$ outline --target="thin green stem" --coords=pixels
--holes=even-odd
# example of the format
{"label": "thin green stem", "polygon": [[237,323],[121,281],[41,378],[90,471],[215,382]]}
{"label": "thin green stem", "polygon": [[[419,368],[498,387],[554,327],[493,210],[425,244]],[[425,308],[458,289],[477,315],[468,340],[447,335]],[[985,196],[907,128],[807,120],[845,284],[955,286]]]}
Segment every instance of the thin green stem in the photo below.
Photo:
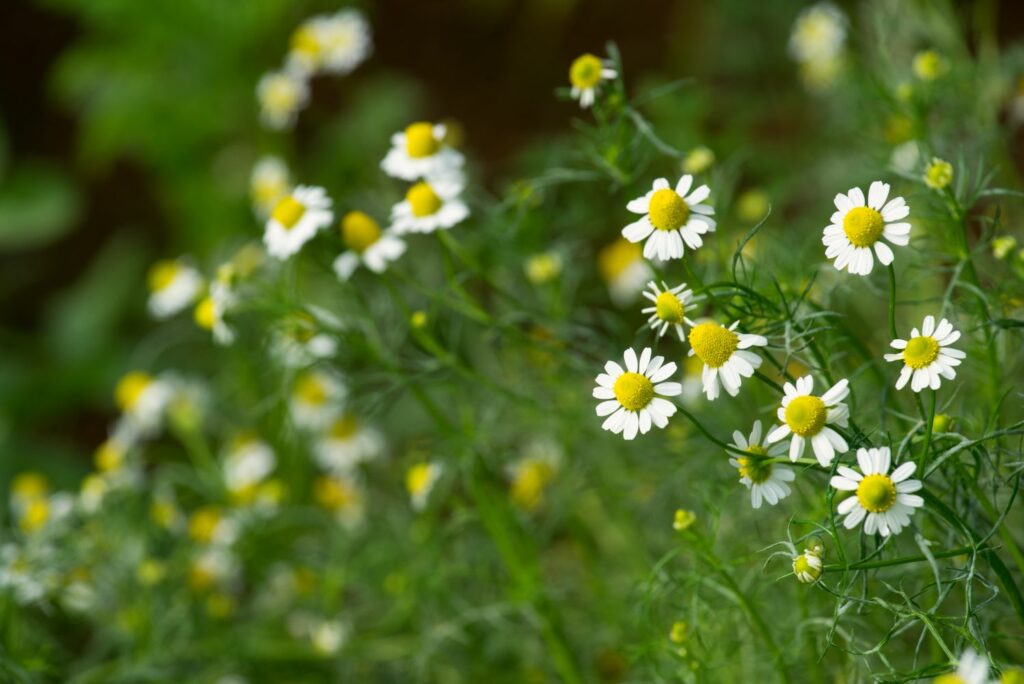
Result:
{"label": "thin green stem", "polygon": [[895,315],[896,301],[896,280],[895,269],[892,263],[888,264],[889,284],[889,304],[888,317],[890,338],[894,340],[897,338],[897,332]]}
{"label": "thin green stem", "polygon": [[917,471],[923,473],[924,471],[928,452],[930,447],[936,409],[936,403],[937,391],[931,389],[929,403],[929,410],[925,418],[925,434],[918,460],[918,464]]}

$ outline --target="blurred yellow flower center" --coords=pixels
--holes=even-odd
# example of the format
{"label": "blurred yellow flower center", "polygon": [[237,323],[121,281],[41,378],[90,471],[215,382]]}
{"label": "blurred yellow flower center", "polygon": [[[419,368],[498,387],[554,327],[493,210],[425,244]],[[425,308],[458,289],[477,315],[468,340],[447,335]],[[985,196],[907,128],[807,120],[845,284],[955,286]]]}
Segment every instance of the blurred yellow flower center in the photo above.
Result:
{"label": "blurred yellow flower center", "polygon": [[414,496],[422,494],[430,488],[433,480],[433,469],[431,465],[426,463],[422,463],[413,466],[407,471],[405,484],[408,492]]}
{"label": "blurred yellow flower center", "polygon": [[378,241],[381,235],[381,229],[375,220],[363,212],[359,211],[352,211],[344,216],[341,226],[342,237],[345,244],[351,250],[361,254],[370,246]]}
{"label": "blurred yellow flower center", "polygon": [[200,301],[195,308],[194,313],[194,319],[196,324],[203,329],[210,330],[214,327],[216,320],[215,306],[212,297],[207,296]]}
{"label": "blurred yellow flower center", "polygon": [[337,440],[345,440],[349,439],[357,432],[358,426],[358,422],[353,415],[345,415],[334,422],[330,429],[330,437]]}
{"label": "blurred yellow flower center", "polygon": [[754,484],[762,483],[770,478],[772,471],[772,464],[766,460],[767,451],[762,447],[758,445],[751,445],[746,450],[749,456],[741,456],[737,458],[737,468],[741,478],[746,477]]}
{"label": "blurred yellow flower center", "polygon": [[196,541],[206,543],[211,541],[221,521],[221,516],[218,510],[212,507],[207,507],[199,510],[194,513],[189,520],[188,527],[188,533],[191,538]]}
{"label": "blurred yellow flower center", "polygon": [[20,474],[14,478],[11,487],[11,491],[14,498],[24,500],[28,500],[44,496],[48,493],[48,485],[46,479],[41,474],[34,472],[26,472]]}
{"label": "blurred yellow flower center", "polygon": [[694,353],[706,365],[713,368],[719,368],[727,362],[738,347],[739,340],[737,335],[732,331],[716,323],[706,322],[696,326],[690,331],[689,340]]}
{"label": "blurred yellow flower center", "polygon": [[638,373],[630,372],[624,372],[614,383],[613,391],[619,403],[627,409],[633,411],[638,411],[650,403],[654,396],[654,386],[648,378]]}
{"label": "blurred yellow flower center", "polygon": [[897,494],[895,485],[889,476],[881,474],[872,474],[864,477],[858,485],[856,492],[857,499],[863,507],[870,512],[877,513],[886,511],[896,502]]}
{"label": "blurred yellow flower center", "polygon": [[968,684],[965,680],[957,674],[953,673],[947,673],[939,676],[933,679],[933,684]]}
{"label": "blurred yellow flower center", "polygon": [[49,502],[44,498],[38,498],[32,500],[25,509],[19,521],[19,525],[23,532],[30,533],[37,531],[43,527],[49,519],[50,513]]}
{"label": "blurred yellow flower center", "polygon": [[654,192],[651,198],[648,211],[650,220],[656,229],[664,231],[675,230],[686,224],[690,214],[690,210],[683,198],[670,188],[663,188]]}
{"label": "blurred yellow flower center", "polygon": [[102,472],[109,472],[117,470],[123,462],[124,458],[124,450],[109,439],[99,446],[94,455],[94,461],[97,469]]}
{"label": "blurred yellow flower center", "polygon": [[406,143],[406,150],[408,155],[413,158],[422,158],[434,155],[440,149],[440,141],[435,137],[433,125],[426,122],[418,122],[412,124],[405,129]]}
{"label": "blurred yellow flower center", "polygon": [[296,29],[292,35],[290,43],[291,50],[311,58],[316,58],[321,53],[321,44],[318,38],[316,30],[311,26],[307,24]]}
{"label": "blurred yellow flower center", "polygon": [[843,229],[850,242],[856,247],[866,247],[875,243],[882,234],[884,227],[884,222],[880,213],[876,210],[866,206],[857,206],[848,211],[843,221]]}
{"label": "blurred yellow flower center", "polygon": [[794,434],[801,436],[812,436],[821,431],[827,421],[827,408],[824,402],[817,396],[806,395],[793,398],[787,406],[784,414],[786,423]]}
{"label": "blurred yellow flower center", "polygon": [[150,290],[154,292],[159,292],[170,286],[175,280],[181,269],[180,265],[176,261],[170,260],[166,260],[155,263],[149,271],[148,280]]}
{"label": "blurred yellow flower center", "polygon": [[909,340],[906,347],[903,352],[903,357],[906,365],[914,369],[918,369],[926,367],[932,363],[937,358],[939,351],[939,344],[933,337],[927,336],[919,336]]}
{"label": "blurred yellow flower center", "polygon": [[514,503],[527,510],[533,510],[538,507],[543,497],[543,491],[547,484],[554,477],[554,470],[549,462],[539,460],[530,460],[521,464],[516,473],[512,484],[511,495]]}
{"label": "blurred yellow flower center", "polygon": [[265,94],[264,104],[269,110],[276,111],[289,111],[294,107],[299,98],[299,89],[297,85],[289,76],[279,75],[270,81]]}
{"label": "blurred yellow flower center", "polygon": [[681,299],[672,293],[667,291],[659,294],[655,301],[656,315],[663,321],[671,323],[683,323],[684,309]]}
{"label": "blurred yellow flower center", "polygon": [[642,247],[636,243],[631,243],[622,237],[601,250],[598,256],[598,268],[605,282],[613,282],[632,265],[642,258]]}
{"label": "blurred yellow flower center", "polygon": [[278,201],[271,213],[271,218],[289,231],[300,221],[307,208],[290,194]]}
{"label": "blurred yellow flower center", "polygon": [[442,201],[428,183],[420,181],[409,188],[406,198],[410,205],[412,214],[417,217],[422,217],[431,215],[437,212],[442,205]]}
{"label": "blurred yellow flower center", "polygon": [[314,495],[317,502],[324,508],[331,511],[343,511],[352,507],[358,503],[359,497],[358,491],[347,481],[340,478],[320,477],[314,485]]}
{"label": "blurred yellow flower center", "polygon": [[593,88],[598,85],[601,80],[603,67],[600,59],[594,55],[587,53],[575,59],[570,68],[569,77],[572,86],[581,90]]}
{"label": "blurred yellow flower center", "polygon": [[115,402],[122,411],[129,411],[134,408],[145,391],[153,381],[152,377],[145,373],[141,372],[133,372],[124,376],[119,382],[115,390]]}
{"label": "blurred yellow flower center", "polygon": [[294,397],[304,403],[318,406],[324,404],[328,399],[328,389],[325,384],[319,377],[313,374],[308,374],[300,377],[296,382],[294,390]]}
{"label": "blurred yellow flower center", "polygon": [[933,159],[926,170],[924,178],[925,183],[931,188],[939,190],[945,188],[952,182],[953,176],[953,168],[950,163],[940,159]]}

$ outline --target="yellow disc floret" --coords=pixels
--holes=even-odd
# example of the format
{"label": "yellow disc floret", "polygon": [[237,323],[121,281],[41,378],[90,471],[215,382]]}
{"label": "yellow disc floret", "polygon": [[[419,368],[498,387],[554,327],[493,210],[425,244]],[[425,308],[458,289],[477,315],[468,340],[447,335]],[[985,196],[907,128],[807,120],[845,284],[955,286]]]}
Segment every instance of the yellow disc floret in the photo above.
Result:
{"label": "yellow disc floret", "polygon": [[757,484],[767,481],[770,477],[772,472],[772,463],[765,458],[767,453],[765,449],[758,445],[752,445],[746,449],[748,456],[741,456],[736,459],[738,471],[741,478],[745,477],[749,479],[752,483]]}
{"label": "yellow disc floret", "polygon": [[619,376],[613,387],[614,394],[621,405],[630,411],[638,411],[649,404],[654,396],[654,386],[646,376],[632,372],[626,372]]}
{"label": "yellow disc floret", "polygon": [[328,389],[319,377],[314,374],[307,374],[302,376],[297,380],[293,391],[295,398],[306,404],[318,406],[324,404],[328,399]]}
{"label": "yellow disc floret", "polygon": [[909,340],[906,347],[903,352],[903,357],[906,365],[914,369],[918,369],[927,367],[937,358],[939,351],[939,344],[932,336],[919,336]]}
{"label": "yellow disc floret", "polygon": [[872,513],[884,512],[893,506],[897,498],[897,490],[891,478],[883,474],[872,474],[864,477],[858,485],[856,492],[857,499],[863,508]]}
{"label": "yellow disc floret", "polygon": [[214,302],[211,296],[206,296],[197,304],[194,310],[193,315],[195,323],[200,327],[206,330],[212,330],[216,322],[216,312]]}
{"label": "yellow disc floret", "polygon": [[411,208],[412,214],[417,217],[422,217],[431,215],[437,212],[442,206],[442,201],[430,185],[424,181],[420,181],[410,187],[407,192],[406,199],[409,203]]}
{"label": "yellow disc floret", "polygon": [[441,142],[435,137],[433,124],[425,122],[418,122],[410,125],[405,129],[406,143],[406,153],[413,158],[422,158],[431,156],[438,152]]}
{"label": "yellow disc floret", "polygon": [[706,365],[713,368],[721,367],[729,360],[738,347],[739,339],[734,332],[725,327],[713,322],[706,322],[695,326],[690,332],[689,338],[691,346],[696,356]]}
{"label": "yellow disc floret", "polygon": [[816,435],[825,425],[827,418],[827,408],[825,404],[819,397],[808,395],[793,398],[787,406],[784,414],[786,423],[792,432],[803,437]]}
{"label": "yellow disc floret", "polygon": [[630,242],[624,238],[620,238],[602,249],[598,256],[598,267],[602,277],[608,283],[613,282],[631,266],[642,259],[642,248],[639,244]]}
{"label": "yellow disc floret", "polygon": [[331,439],[342,441],[350,439],[358,430],[359,424],[356,418],[351,415],[347,414],[339,418],[332,424],[329,432]]}
{"label": "yellow disc floret", "polygon": [[592,89],[601,82],[603,66],[600,59],[592,54],[588,53],[580,56],[574,60],[570,68],[569,75],[569,80],[573,87],[581,90]]}
{"label": "yellow disc floret", "polygon": [[433,484],[435,472],[434,467],[428,463],[419,463],[409,468],[406,474],[405,482],[406,488],[410,495],[415,497],[426,493]]}
{"label": "yellow disc floret", "polygon": [[664,231],[676,230],[685,225],[689,217],[690,211],[689,207],[680,195],[670,188],[663,188],[654,192],[650,200],[648,213],[651,222],[656,229]]}
{"label": "yellow disc floret", "polygon": [[843,221],[843,229],[851,244],[857,247],[868,247],[875,243],[882,234],[884,227],[884,221],[880,213],[876,210],[866,206],[857,206],[848,211]]}
{"label": "yellow disc floret", "polygon": [[315,62],[319,59],[322,48],[320,40],[315,27],[309,24],[304,24],[296,29],[293,33],[290,40],[290,49],[294,52],[303,55],[310,60]]}
{"label": "yellow disc floret", "polygon": [[143,372],[131,372],[126,375],[119,381],[115,390],[115,401],[118,407],[123,411],[129,411],[134,408],[142,395],[154,380],[151,376]]}
{"label": "yellow disc floret", "polygon": [[299,201],[292,196],[288,195],[277,202],[271,214],[271,218],[288,230],[292,229],[299,221],[306,211],[306,207]]}
{"label": "yellow disc floret", "polygon": [[655,302],[656,314],[660,320],[671,323],[682,323],[684,315],[684,308],[682,302],[676,295],[671,292],[666,291],[659,294]]}
{"label": "yellow disc floret", "polygon": [[341,224],[342,239],[348,248],[358,253],[362,253],[370,246],[378,241],[381,235],[381,230],[378,223],[372,218],[363,212],[359,211],[352,211],[345,215]]}
{"label": "yellow disc floret", "polygon": [[164,260],[158,262],[151,267],[148,274],[148,281],[150,290],[154,292],[159,292],[165,289],[171,285],[180,273],[181,267],[177,261],[171,260]]}

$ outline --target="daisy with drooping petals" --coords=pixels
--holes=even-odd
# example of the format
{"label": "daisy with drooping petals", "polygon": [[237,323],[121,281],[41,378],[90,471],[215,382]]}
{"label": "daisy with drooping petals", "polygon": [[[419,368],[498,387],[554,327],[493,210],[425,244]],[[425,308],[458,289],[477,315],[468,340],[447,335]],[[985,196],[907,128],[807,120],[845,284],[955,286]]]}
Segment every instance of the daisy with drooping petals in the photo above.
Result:
{"label": "daisy with drooping petals", "polygon": [[261,109],[260,114],[262,123],[269,128],[279,130],[291,127],[295,122],[299,111],[309,102],[309,87],[304,76],[292,71],[282,70],[263,75],[257,85],[257,96]]}
{"label": "daisy with drooping petals", "polygon": [[623,433],[625,440],[633,440],[638,432],[644,434],[650,431],[652,424],[660,428],[666,427],[669,419],[676,411],[676,406],[665,398],[679,395],[683,391],[679,382],[666,382],[677,370],[675,362],[664,363],[664,358],[660,356],[652,357],[651,348],[644,348],[639,358],[631,347],[624,352],[625,370],[612,360],[606,363],[604,373],[597,376],[593,396],[603,401],[596,408],[597,416],[608,416],[601,427],[615,434]]}
{"label": "daisy with drooping petals", "polygon": [[[943,674],[933,679],[933,684],[989,684],[989,665],[987,659],[969,647],[961,654],[957,669],[954,673]],[[1009,679],[1005,671],[1000,681],[1006,684],[1016,680]]]}
{"label": "daisy with drooping petals", "polygon": [[713,401],[718,397],[720,384],[732,396],[737,396],[743,378],[752,377],[763,361],[761,357],[749,350],[752,347],[763,347],[767,345],[767,339],[760,335],[737,333],[738,320],[727,328],[715,322],[708,321],[698,324],[686,318],[685,322],[691,326],[689,340],[691,348],[688,355],[698,357],[702,363],[702,383],[704,392],[708,399]]}
{"label": "daisy with drooping petals", "polygon": [[674,190],[670,187],[667,178],[659,178],[654,181],[652,189],[645,195],[628,202],[627,209],[631,212],[645,216],[622,229],[622,235],[631,242],[637,243],[646,240],[643,253],[645,258],[666,260],[683,257],[685,247],[695,250],[702,245],[701,235],[715,230],[714,209],[709,205],[703,203],[711,193],[707,185],[702,185],[691,191],[693,177],[688,174],[681,177]]}
{"label": "daisy with drooping petals", "polygon": [[934,316],[927,315],[920,331],[915,327],[911,332],[912,337],[908,340],[898,339],[891,341],[891,347],[902,351],[883,355],[887,361],[903,361],[904,365],[896,383],[896,389],[902,389],[910,379],[912,391],[919,392],[929,386],[934,390],[939,389],[941,383],[940,376],[952,381],[956,375],[955,367],[961,364],[966,355],[963,351],[948,347],[960,338],[961,333],[955,330],[950,322],[943,317],[936,327]]}
{"label": "daisy with drooping petals", "polygon": [[673,288],[669,288],[666,283],[662,282],[662,289],[658,289],[656,282],[652,281],[647,284],[651,291],[644,291],[643,296],[652,302],[654,306],[643,308],[641,312],[650,315],[648,323],[651,328],[656,331],[659,337],[664,336],[670,326],[674,327],[681,342],[685,340],[685,334],[683,328],[686,310],[694,298],[693,292],[683,283]]}
{"label": "daisy with drooping petals", "polygon": [[770,459],[779,457],[785,451],[780,443],[767,448],[761,441],[762,433],[762,421],[756,420],[748,439],[739,431],[733,432],[733,445],[747,454],[743,456],[731,455],[729,463],[739,471],[740,482],[750,490],[752,507],[758,509],[764,501],[773,506],[792,492],[787,483],[795,480],[795,475],[789,467],[773,464]]}
{"label": "daisy with drooping petals", "polygon": [[423,178],[450,175],[460,171],[464,163],[464,156],[446,143],[447,127],[443,124],[434,124],[427,122],[417,122],[410,125],[403,131],[393,135],[391,148],[381,163],[382,170],[390,176],[403,180],[412,181]]}
{"label": "daisy with drooping petals", "polygon": [[616,78],[617,74],[609,60],[602,60],[593,54],[585,53],[574,60],[570,67],[569,76],[571,87],[571,96],[579,101],[581,108],[588,108],[595,102],[596,94],[602,81]]}
{"label": "daisy with drooping petals", "polygon": [[811,375],[797,379],[795,386],[787,381],[784,386],[784,396],[776,415],[783,424],[768,434],[767,443],[776,443],[792,434],[789,450],[790,460],[795,461],[802,456],[806,442],[810,441],[816,458],[823,467],[828,467],[837,453],[845,453],[849,448],[843,437],[828,425],[833,424],[846,428],[848,419],[848,407],[842,401],[849,394],[848,381],[844,379],[839,381],[820,397],[812,394],[814,382]]}
{"label": "daisy with drooping petals", "polygon": [[204,285],[203,278],[197,270],[181,259],[159,261],[150,268],[148,275],[150,294],[147,305],[151,315],[158,319],[168,318],[190,306],[199,297]]}
{"label": "daisy with drooping petals", "polygon": [[391,217],[392,221],[391,229],[395,234],[418,233],[430,233],[440,229],[447,229],[463,221],[469,214],[469,209],[460,197],[462,186],[462,179],[452,176],[423,180],[414,184],[408,189],[405,200],[392,207]]}
{"label": "daisy with drooping petals", "polygon": [[333,265],[334,270],[340,280],[347,280],[358,266],[362,264],[375,273],[382,273],[390,262],[397,260],[406,251],[406,244],[400,237],[383,231],[375,220],[361,211],[351,211],[341,221],[341,233],[342,239],[348,250],[337,257]]}
{"label": "daisy with drooping petals", "polygon": [[333,221],[332,202],[323,188],[310,186],[298,186],[289,194],[277,201],[267,221],[263,240],[269,254],[278,259],[284,260],[296,253],[318,232]]}
{"label": "daisy with drooping petals", "polygon": [[881,238],[897,246],[906,246],[909,241],[910,224],[904,221],[909,214],[909,208],[902,196],[888,200],[890,185],[876,180],[871,185],[866,199],[860,188],[852,188],[847,194],[839,193],[834,200],[837,211],[831,216],[831,224],[824,229],[822,242],[826,247],[826,257],[833,260],[837,270],[848,270],[851,274],[866,275],[871,273],[874,263],[873,253],[883,265],[890,265],[894,259],[893,251]]}
{"label": "daisy with drooping petals", "polygon": [[891,456],[889,447],[858,449],[857,456],[860,472],[842,465],[838,467],[838,474],[830,479],[831,486],[839,490],[856,493],[839,503],[837,510],[840,515],[846,516],[843,524],[846,529],[851,529],[864,521],[864,531],[868,534],[880,533],[883,537],[898,533],[909,524],[914,509],[923,506],[924,498],[912,493],[922,489],[922,481],[907,479],[915,472],[916,464],[911,461],[905,462],[889,474]]}

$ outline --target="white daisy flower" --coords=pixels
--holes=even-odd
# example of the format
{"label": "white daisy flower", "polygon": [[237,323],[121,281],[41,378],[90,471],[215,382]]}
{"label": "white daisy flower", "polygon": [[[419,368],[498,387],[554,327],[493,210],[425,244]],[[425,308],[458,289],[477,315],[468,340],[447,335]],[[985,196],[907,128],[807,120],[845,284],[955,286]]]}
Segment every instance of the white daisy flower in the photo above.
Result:
{"label": "white daisy flower", "polygon": [[597,415],[601,417],[608,416],[601,427],[615,434],[623,433],[625,440],[633,440],[638,432],[644,434],[650,431],[652,424],[660,428],[666,427],[669,419],[677,410],[675,405],[665,398],[679,395],[682,390],[680,383],[667,381],[678,369],[674,362],[665,363],[662,356],[653,357],[651,348],[644,348],[639,358],[631,347],[624,352],[625,370],[614,361],[608,361],[605,366],[605,372],[597,376],[593,396],[601,401],[596,408]]}
{"label": "white daisy flower", "polygon": [[229,492],[236,495],[244,493],[264,481],[273,471],[276,466],[276,459],[274,451],[268,444],[251,435],[242,435],[235,439],[224,459],[224,479]]}
{"label": "white daisy flower", "polygon": [[298,186],[291,193],[280,199],[274,207],[266,224],[263,240],[268,253],[275,258],[283,260],[298,252],[304,244],[314,237],[316,233],[333,222],[332,202],[323,188],[310,186]]}
{"label": "white daisy flower", "polygon": [[960,339],[961,333],[955,330],[950,322],[943,317],[936,327],[934,316],[928,315],[924,319],[921,331],[916,328],[912,329],[910,340],[896,339],[891,342],[892,347],[901,351],[897,353],[888,353],[884,355],[887,361],[903,361],[904,365],[896,383],[896,389],[902,389],[910,379],[912,391],[917,392],[929,387],[934,390],[939,389],[941,383],[940,376],[952,381],[956,376],[955,367],[959,365],[966,356],[965,352],[948,346]]}
{"label": "white daisy flower", "polygon": [[331,423],[325,434],[320,438],[315,446],[314,453],[317,463],[325,470],[336,473],[346,473],[356,468],[359,464],[377,459],[382,454],[384,447],[383,439],[378,431],[363,424],[361,420],[350,414],[343,414]]}
{"label": "white daisy flower", "polygon": [[641,247],[619,236],[613,243],[606,246],[598,253],[597,260],[599,273],[607,285],[611,299],[618,306],[624,306],[634,301],[654,275],[652,268],[643,258]]}
{"label": "white daisy flower", "polygon": [[210,546],[200,551],[192,561],[189,572],[189,581],[193,589],[204,590],[216,586],[224,586],[232,584],[237,578],[240,572],[240,564],[234,553],[224,546]]}
{"label": "white daisy flower", "polygon": [[293,421],[299,428],[312,430],[325,428],[341,414],[342,404],[347,395],[347,387],[332,374],[318,370],[310,370],[300,374],[295,381],[290,402],[290,409]]}
{"label": "white daisy flower", "polygon": [[365,494],[360,480],[351,473],[335,473],[330,475],[320,476],[314,483],[313,495],[316,501],[320,506],[332,513],[340,524],[346,528],[353,529],[359,526],[363,522],[365,515]]}
{"label": "white daisy flower", "polygon": [[409,233],[430,233],[440,229],[447,229],[463,221],[469,214],[469,209],[461,199],[462,181],[455,177],[450,176],[420,181],[414,184],[408,189],[405,200],[395,205],[391,213],[391,231],[399,235]]}
{"label": "white daisy flower", "polygon": [[275,330],[272,339],[272,351],[285,366],[292,368],[306,366],[319,360],[333,357],[337,351],[337,339],[323,330],[318,318],[330,320],[326,313],[318,311],[318,317],[304,311],[298,311],[289,315],[280,327]]}
{"label": "white daisy flower", "polygon": [[830,483],[835,489],[857,493],[840,502],[837,508],[839,514],[845,516],[844,527],[849,530],[864,522],[864,531],[868,534],[880,533],[883,537],[898,533],[909,524],[911,514],[925,503],[923,498],[913,493],[923,488],[920,480],[907,479],[915,472],[916,464],[911,461],[905,462],[889,474],[891,456],[889,447],[858,449],[857,456],[860,472],[840,464],[837,475],[832,477]]}
{"label": "white daisy flower", "polygon": [[435,462],[427,462],[414,465],[407,470],[405,480],[406,489],[410,497],[411,504],[414,510],[420,511],[425,508],[433,489],[443,472],[443,466]]}
{"label": "white daisy flower", "polygon": [[739,431],[733,432],[733,445],[748,454],[744,456],[731,455],[729,463],[739,471],[741,483],[750,490],[752,508],[760,508],[763,500],[773,506],[792,492],[788,483],[795,479],[795,473],[788,467],[772,463],[768,460],[779,457],[784,452],[784,448],[780,443],[767,448],[761,441],[762,433],[762,421],[756,420],[748,439]]}
{"label": "white daisy flower", "polygon": [[[15,601],[23,606],[38,602],[51,590],[56,583],[52,574],[44,569],[48,567],[54,567],[51,548],[47,546],[32,546],[24,549],[13,543],[6,543],[0,549],[0,592],[10,593]],[[28,557],[30,548],[38,555],[44,555],[50,563],[46,565],[34,562]]]}
{"label": "white daisy flower", "polygon": [[269,128],[279,130],[291,127],[295,122],[298,113],[309,101],[309,88],[304,76],[296,72],[285,70],[268,73],[262,76],[258,83],[256,92],[260,107],[261,122]]}
{"label": "white daisy flower", "polygon": [[873,253],[883,265],[890,265],[894,259],[893,251],[881,238],[897,246],[905,246],[909,243],[910,223],[902,221],[909,215],[909,208],[902,197],[896,197],[888,201],[890,185],[876,180],[870,186],[867,199],[859,188],[851,188],[847,194],[839,193],[834,200],[837,211],[831,216],[831,224],[824,229],[822,242],[826,247],[826,257],[833,260],[837,270],[848,270],[851,274],[866,275],[871,273],[874,263]]}
{"label": "white daisy flower", "polygon": [[392,146],[381,163],[382,170],[391,177],[409,181],[426,178],[451,175],[460,171],[464,163],[464,156],[444,142],[447,131],[446,125],[417,122],[408,126],[403,132],[395,133],[391,139]]}
{"label": "white daisy flower", "polygon": [[569,74],[572,98],[578,100],[582,108],[589,108],[594,102],[602,81],[610,80],[616,78],[617,74],[610,60],[602,60],[593,54],[585,53],[574,60],[570,67]]}
{"label": "white daisy flower", "polygon": [[115,401],[126,422],[117,431],[128,441],[151,436],[159,429],[163,422],[166,411],[174,396],[174,390],[170,383],[143,372],[136,371],[126,374],[118,383],[115,390]]}
{"label": "white daisy flower", "polygon": [[622,235],[631,242],[637,243],[646,240],[643,252],[644,258],[664,260],[682,258],[686,247],[695,250],[703,244],[701,236],[716,229],[716,222],[712,217],[714,210],[711,206],[703,203],[711,193],[708,186],[702,185],[691,191],[693,177],[686,173],[672,190],[666,178],[655,179],[651,192],[626,204],[628,211],[645,216],[622,229]]}
{"label": "white daisy flower", "polygon": [[[968,647],[960,656],[957,669],[954,673],[943,674],[932,680],[936,684],[990,684],[988,659]],[[1003,677],[1000,681],[1008,684],[1012,681],[1005,671]]]}
{"label": "white daisy flower", "polygon": [[291,175],[286,163],[280,158],[276,156],[264,156],[253,167],[250,178],[250,194],[254,209],[262,217],[268,216],[279,200],[288,194],[291,188]]}
{"label": "white daisy flower", "polygon": [[337,257],[333,265],[334,271],[341,280],[347,280],[361,263],[374,273],[381,273],[386,270],[389,263],[396,260],[404,254],[406,247],[404,240],[396,235],[381,230],[379,224],[371,217],[360,211],[352,211],[344,216],[341,223],[341,233],[342,239],[348,250]]}
{"label": "white daisy flower", "polygon": [[526,446],[524,455],[507,466],[505,470],[510,482],[510,497],[515,504],[526,511],[536,510],[544,500],[544,493],[549,484],[557,475],[561,467],[563,456],[561,446],[551,438],[535,438]]}
{"label": "white daisy flower", "polygon": [[837,7],[827,2],[821,2],[802,11],[795,21],[789,42],[789,51],[793,58],[801,62],[814,62],[834,59],[843,50],[846,37],[846,17]]}
{"label": "white daisy flower", "polygon": [[738,320],[727,328],[715,322],[708,321],[697,324],[686,317],[685,322],[691,326],[689,337],[690,348],[688,355],[698,357],[703,364],[702,375],[703,390],[709,401],[718,398],[720,384],[730,396],[737,396],[743,378],[751,378],[764,360],[749,349],[753,347],[763,347],[767,345],[767,339],[760,335],[740,333],[735,332],[738,325]]}
{"label": "white daisy flower", "polygon": [[641,309],[642,313],[649,314],[648,323],[651,328],[656,331],[659,337],[664,336],[670,326],[674,328],[681,342],[685,340],[683,324],[687,307],[693,302],[694,298],[693,292],[683,283],[673,288],[669,288],[666,283],[662,282],[662,289],[658,289],[656,282],[652,281],[647,284],[651,292],[644,291],[643,296],[652,302],[654,306]]}
{"label": "white daisy flower", "polygon": [[823,569],[823,565],[822,558],[823,550],[820,544],[816,544],[810,548],[805,548],[804,552],[794,557],[792,563],[793,571],[798,581],[808,584],[815,582],[821,576]]}
{"label": "white daisy flower", "polygon": [[189,307],[199,296],[204,286],[204,281],[200,273],[182,259],[158,261],[149,269],[148,282],[150,293],[148,304],[149,311],[154,318],[166,319]]}
{"label": "white daisy flower", "polygon": [[814,382],[811,375],[797,379],[795,386],[787,381],[784,386],[784,396],[777,414],[782,424],[768,434],[768,444],[779,442],[792,434],[789,450],[789,458],[794,462],[802,456],[805,444],[809,440],[818,462],[824,467],[829,467],[836,453],[845,453],[849,448],[843,437],[828,425],[832,424],[846,428],[848,420],[848,407],[842,401],[849,393],[847,379],[840,380],[820,397],[812,394]]}
{"label": "white daisy flower", "polygon": [[328,16],[317,16],[306,21],[296,29],[291,38],[291,46],[287,59],[288,66],[302,73],[311,74],[321,70],[329,73],[343,75],[349,73],[367,59],[372,51],[372,39],[369,25],[361,13],[353,9],[347,9]]}
{"label": "white daisy flower", "polygon": [[228,311],[237,301],[237,297],[228,283],[217,280],[211,284],[209,294],[198,303],[194,312],[194,321],[203,329],[211,331],[215,342],[220,345],[231,345],[235,339],[235,330],[226,323],[225,316]]}

